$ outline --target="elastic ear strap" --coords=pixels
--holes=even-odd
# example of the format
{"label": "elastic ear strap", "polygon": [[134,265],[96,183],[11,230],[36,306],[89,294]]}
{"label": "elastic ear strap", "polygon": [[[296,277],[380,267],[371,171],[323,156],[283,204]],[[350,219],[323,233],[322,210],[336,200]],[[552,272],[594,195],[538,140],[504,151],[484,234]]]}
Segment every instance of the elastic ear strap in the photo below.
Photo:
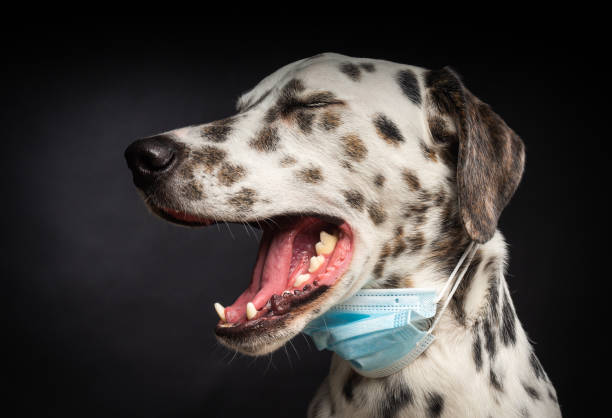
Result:
{"label": "elastic ear strap", "polygon": [[441,300],[449,286],[452,282],[458,270],[459,270],[468,254],[476,243],[472,241],[468,246],[462,255],[451,274],[447,280],[443,288],[440,292],[435,301],[437,304]]}
{"label": "elastic ear strap", "polygon": [[458,267],[462,262],[465,257],[469,252],[469,254],[467,262],[464,267],[457,279],[454,285],[444,303],[438,315],[434,321],[428,332],[431,333],[439,321],[446,309],[463,278],[469,267],[477,249],[478,245],[474,242],[472,242],[464,254],[464,255],[458,264]]}

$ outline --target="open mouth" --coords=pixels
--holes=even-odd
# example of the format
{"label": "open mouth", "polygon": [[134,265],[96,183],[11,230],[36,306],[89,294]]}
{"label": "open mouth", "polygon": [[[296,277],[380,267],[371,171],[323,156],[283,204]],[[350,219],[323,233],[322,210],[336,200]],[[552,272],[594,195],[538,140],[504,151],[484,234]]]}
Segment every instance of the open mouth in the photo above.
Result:
{"label": "open mouth", "polygon": [[[309,306],[340,279],[349,268],[353,252],[353,237],[350,225],[339,219],[316,215],[283,215],[263,220],[253,220],[251,224],[262,229],[263,233],[253,271],[250,286],[230,305],[224,308],[220,303],[215,303],[215,309],[220,318],[216,330],[217,336],[233,338],[239,336],[243,338],[252,332],[278,325],[290,314],[308,310]],[[206,226],[215,223],[215,221],[165,209],[155,211],[169,221],[195,226]]]}

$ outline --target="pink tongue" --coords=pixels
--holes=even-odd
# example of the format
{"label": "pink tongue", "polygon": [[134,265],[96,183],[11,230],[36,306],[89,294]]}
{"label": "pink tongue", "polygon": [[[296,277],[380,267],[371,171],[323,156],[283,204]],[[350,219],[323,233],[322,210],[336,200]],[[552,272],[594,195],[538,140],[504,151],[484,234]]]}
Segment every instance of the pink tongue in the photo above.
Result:
{"label": "pink tongue", "polygon": [[292,257],[292,247],[293,241],[300,228],[295,227],[272,232],[265,229],[250,287],[231,305],[227,307],[225,311],[226,321],[232,323],[246,320],[246,304],[251,301],[259,311],[267,302],[273,294],[280,294],[286,289]]}
{"label": "pink tongue", "polygon": [[290,230],[280,232],[274,236],[270,245],[263,270],[261,288],[253,300],[256,309],[259,310],[264,306],[273,294],[281,294],[286,288],[292,256],[292,243],[297,230],[289,229]]}

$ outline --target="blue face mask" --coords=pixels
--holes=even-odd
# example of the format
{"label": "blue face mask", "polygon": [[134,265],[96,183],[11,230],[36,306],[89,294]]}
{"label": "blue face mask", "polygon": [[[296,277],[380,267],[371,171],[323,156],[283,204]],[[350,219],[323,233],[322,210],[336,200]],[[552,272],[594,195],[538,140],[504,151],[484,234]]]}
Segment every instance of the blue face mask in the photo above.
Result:
{"label": "blue face mask", "polygon": [[[350,363],[357,372],[367,377],[382,377],[395,373],[405,367],[427,349],[434,339],[433,331],[465,274],[478,245],[472,242],[465,251],[441,292],[437,294],[435,289],[408,288],[402,289],[362,289],[350,298],[334,306],[327,312],[309,323],[303,332],[311,337],[319,350],[327,349],[335,352]],[[456,276],[456,280],[437,316],[436,311],[437,306]],[[456,275],[463,264],[463,269]]]}

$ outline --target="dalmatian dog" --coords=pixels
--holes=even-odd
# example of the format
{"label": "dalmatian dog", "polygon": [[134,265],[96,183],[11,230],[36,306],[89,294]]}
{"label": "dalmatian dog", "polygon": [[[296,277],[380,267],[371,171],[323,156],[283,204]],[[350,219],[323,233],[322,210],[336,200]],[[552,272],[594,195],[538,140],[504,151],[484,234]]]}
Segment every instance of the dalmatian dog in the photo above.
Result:
{"label": "dalmatian dog", "polygon": [[289,64],[262,80],[257,86],[238,99],[236,115],[208,124],[185,127],[134,142],[125,153],[135,183],[151,211],[170,222],[191,226],[206,226],[218,222],[246,223],[262,229],[263,233],[250,284],[229,306],[214,304],[220,319],[214,332],[223,345],[255,357],[278,349],[303,330],[309,322],[361,288],[441,288],[470,241],[480,244],[459,288],[437,324],[435,341],[422,355],[399,372],[383,378],[368,378],[356,373],[346,361],[334,355],[328,377],[323,381],[308,409],[309,417],[552,417],[561,415],[556,394],[517,317],[504,275],[507,252],[503,236],[497,229],[497,219],[516,189],[523,173],[524,147],[521,140],[490,107],[472,95],[452,69],[430,70],[391,62],[326,53]]}

